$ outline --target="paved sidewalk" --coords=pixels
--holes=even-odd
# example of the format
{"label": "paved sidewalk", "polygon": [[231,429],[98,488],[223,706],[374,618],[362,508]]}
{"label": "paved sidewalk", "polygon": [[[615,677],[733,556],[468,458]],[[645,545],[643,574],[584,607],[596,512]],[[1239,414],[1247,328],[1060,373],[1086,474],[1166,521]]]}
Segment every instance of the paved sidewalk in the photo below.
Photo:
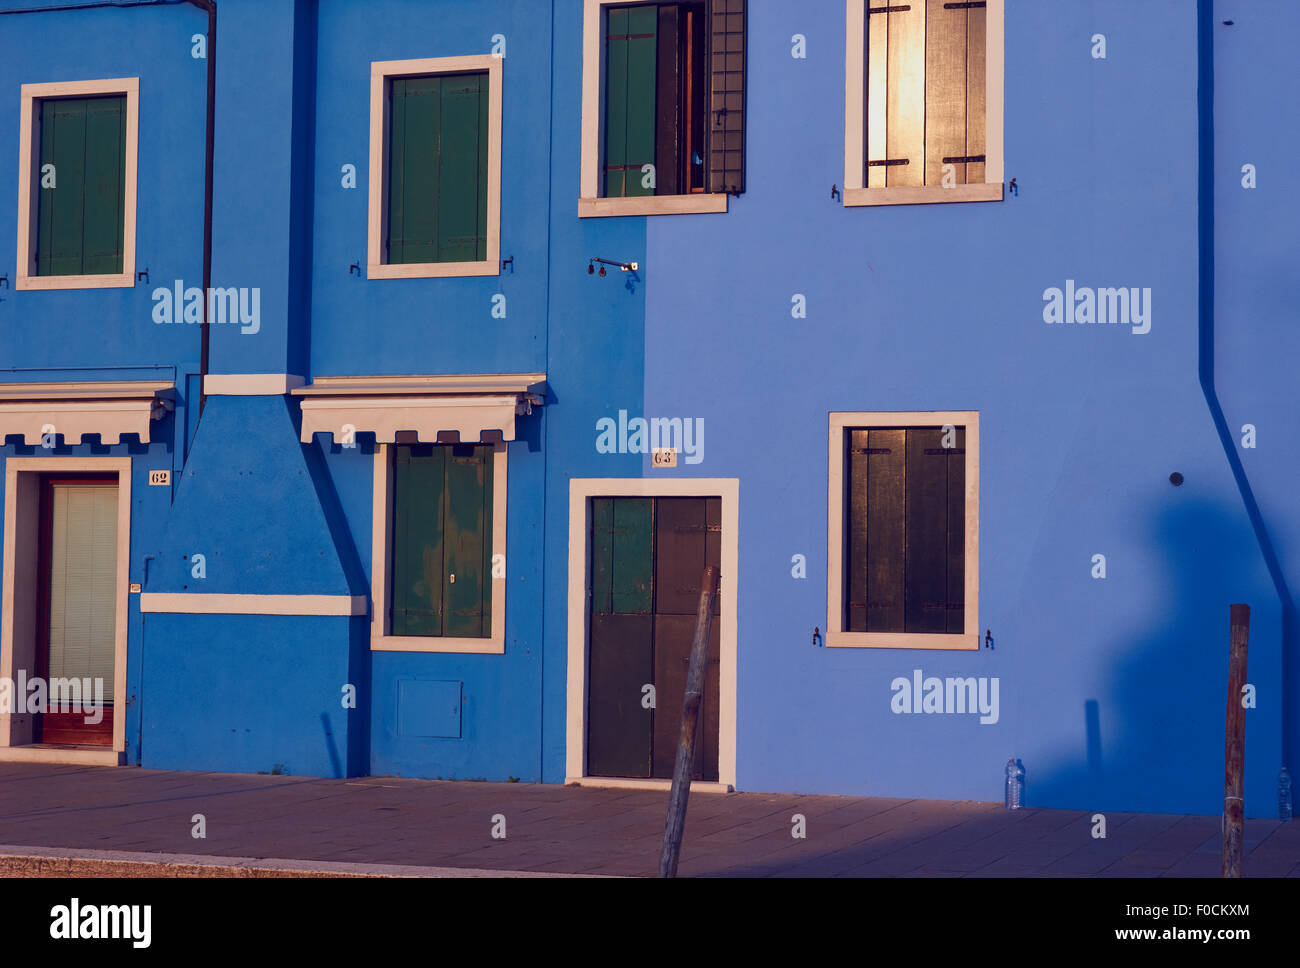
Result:
{"label": "paved sidewalk", "polygon": [[[68,855],[139,860],[139,855],[188,855],[172,863],[195,865],[204,856],[229,859],[223,865],[259,870],[299,868],[334,873],[431,873],[410,868],[451,868],[469,875],[498,871],[653,876],[662,836],[667,794],[656,791],[370,777],[351,780],[28,764],[0,764],[0,846],[0,856],[22,847],[29,856],[0,864],[0,874],[65,873]],[[1108,813],[1108,838],[1092,839],[1091,812],[1033,809],[1006,811],[1000,804],[855,797],[700,793],[691,796],[679,873],[683,876],[1219,876],[1220,838],[1218,817]],[[1300,876],[1300,824],[1251,819],[1246,825],[1244,870],[1247,876]],[[806,839],[791,837],[792,814],[806,817]],[[204,815],[206,838],[191,837],[195,814]],[[497,814],[505,818],[506,839],[491,837]],[[29,855],[61,858],[35,864]]]}

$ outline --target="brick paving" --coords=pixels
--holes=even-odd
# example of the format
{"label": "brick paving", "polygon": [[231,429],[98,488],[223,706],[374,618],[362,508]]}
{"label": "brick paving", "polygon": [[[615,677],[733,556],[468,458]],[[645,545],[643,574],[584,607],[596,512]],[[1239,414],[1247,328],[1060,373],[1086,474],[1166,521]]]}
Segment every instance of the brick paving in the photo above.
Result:
{"label": "brick paving", "polygon": [[[654,876],[668,794],[658,791],[372,777],[347,780],[31,764],[0,764],[0,851],[58,859],[11,858],[0,870],[17,875],[72,873],[67,859],[85,856],[87,868],[113,857],[138,860],[173,854],[182,874],[208,856],[230,868],[261,870],[301,867],[337,873],[519,872]],[[1092,812],[1034,809],[1007,812],[1000,804],[833,796],[699,793],[691,796],[679,872],[683,876],[1219,876],[1220,838],[1218,817],[1108,813],[1107,839],[1092,839]],[[1300,877],[1300,823],[1247,820],[1244,869],[1247,876]],[[792,838],[790,817],[798,812],[806,816],[806,840]],[[507,838],[492,839],[493,816],[505,816]],[[193,815],[206,818],[206,839],[191,837]]]}

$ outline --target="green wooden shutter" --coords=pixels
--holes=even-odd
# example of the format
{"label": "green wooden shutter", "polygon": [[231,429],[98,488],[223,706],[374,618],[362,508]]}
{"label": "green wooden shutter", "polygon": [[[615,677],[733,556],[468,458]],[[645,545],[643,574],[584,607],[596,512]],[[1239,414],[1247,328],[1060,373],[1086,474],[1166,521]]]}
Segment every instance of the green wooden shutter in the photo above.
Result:
{"label": "green wooden shutter", "polygon": [[390,84],[388,247],[389,264],[475,261],[487,259],[487,184],[489,81],[486,73],[394,78]]}
{"label": "green wooden shutter", "polygon": [[461,637],[488,637],[491,633],[488,596],[490,592],[492,453],[491,446],[456,446],[447,457],[446,509],[444,518],[445,592],[446,608],[443,635]]}
{"label": "green wooden shutter", "polygon": [[41,172],[48,165],[54,165],[55,188],[40,188],[40,201],[37,275],[77,275],[83,273],[83,220],[85,169],[85,121],[86,99],[54,99],[42,102],[42,135]]}
{"label": "green wooden shutter", "polygon": [[649,4],[635,7],[609,9],[606,16],[605,111],[605,196],[610,197],[652,196],[656,191],[643,186],[642,166],[656,163],[656,94],[658,34],[658,5]]}
{"label": "green wooden shutter", "polygon": [[714,193],[729,192],[737,195],[745,190],[745,128],[746,0],[712,0],[709,9],[709,52],[708,190]]}
{"label": "green wooden shutter", "polygon": [[54,187],[38,189],[37,275],[70,275],[120,273],[123,265],[125,198],[125,144],[126,98],[120,96],[48,99],[40,101],[41,144],[40,163],[34,177],[43,183],[45,166],[54,165]]}
{"label": "green wooden shutter", "polygon": [[125,128],[126,114],[125,97],[89,98],[86,111],[86,173],[83,236],[83,274],[121,273],[123,265],[125,196]]}
{"label": "green wooden shutter", "polygon": [[486,258],[487,107],[488,78],[484,73],[443,77],[439,131],[437,219],[438,227],[436,261],[480,261]]}
{"label": "green wooden shutter", "polygon": [[444,547],[442,520],[446,487],[445,448],[397,446],[396,450],[393,515],[391,635],[442,635],[445,596]]}

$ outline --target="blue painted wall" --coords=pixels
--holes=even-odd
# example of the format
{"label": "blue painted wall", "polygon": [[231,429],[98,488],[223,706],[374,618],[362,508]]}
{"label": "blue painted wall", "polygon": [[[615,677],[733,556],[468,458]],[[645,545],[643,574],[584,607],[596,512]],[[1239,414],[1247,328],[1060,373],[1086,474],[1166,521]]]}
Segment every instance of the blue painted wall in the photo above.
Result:
{"label": "blue painted wall", "polygon": [[[1300,721],[1282,700],[1300,690],[1291,589],[1300,586],[1300,521],[1287,487],[1298,440],[1288,362],[1297,356],[1285,261],[1296,249],[1296,189],[1286,177],[1297,136],[1273,112],[1296,87],[1287,44],[1300,18],[1287,4],[1214,3],[1214,200],[1202,200],[1197,7],[1187,0],[1067,5],[1007,2],[1004,157],[1022,191],[1002,202],[845,209],[829,192],[843,177],[844,5],[837,0],[750,3],[747,190],[724,215],[578,219],[582,4],[575,0],[220,2],[213,284],[260,290],[258,332],[212,327],[212,372],[347,375],[546,372],[549,395],[509,446],[505,655],[371,653],[368,619],[141,615],[131,596],[127,760],[167,768],[564,781],[565,775],[569,489],[572,478],[692,475],[740,479],[738,783],[741,789],[999,800],[1008,755],[1026,763],[1030,805],[1214,813],[1219,810],[1228,603],[1252,604],[1250,676],[1260,699],[1248,717],[1247,812],[1272,813],[1278,768],[1300,740]],[[205,592],[369,595],[374,442],[347,449],[322,436],[302,446],[292,398],[211,397],[196,428],[199,327],[152,322],[152,287],[201,284],[205,61],[191,57],[191,36],[207,28],[200,10],[177,5],[0,16],[0,136],[16,144],[20,83],[86,77],[141,77],[138,263],[151,277],[130,290],[0,293],[0,380],[177,378],[178,412],[153,426],[154,444],[57,448],[56,453],[133,455],[132,578],[151,592],[195,591],[188,554],[209,553]],[[817,648],[810,633],[826,626],[827,414],[833,411],[972,409],[981,412],[980,619],[997,647],[972,653]],[[370,62],[483,53],[505,35],[501,255],[515,262],[497,278],[365,279]],[[596,422],[619,413],[704,418],[704,462],[653,472],[642,456],[597,453]],[[1042,292],[1066,282],[1152,289],[1152,331],[1044,325]],[[919,668],[926,674],[999,677],[1000,719],[892,714],[890,682]],[[398,696],[459,688],[460,736],[427,736]],[[1229,459],[1203,379],[1207,335],[1229,445],[1253,422],[1260,444]],[[0,250],[13,267],[16,208],[0,204]],[[587,275],[592,256],[641,263],[638,274]],[[0,184],[17,185],[16,150],[0,151]],[[175,467],[175,488],[146,487],[148,468]],[[1200,235],[1210,239],[1212,292],[1203,285]],[[1243,163],[1257,165],[1259,188],[1240,187]],[[1107,580],[1089,577],[1095,553],[1107,555]],[[807,59],[789,56],[794,33],[807,35]],[[1106,60],[1088,54],[1096,32],[1107,34]],[[42,454],[10,437],[4,456]],[[338,701],[344,684],[358,686],[355,711]],[[793,554],[807,556],[807,579],[791,577]],[[806,296],[807,318],[791,317],[793,295]]]}

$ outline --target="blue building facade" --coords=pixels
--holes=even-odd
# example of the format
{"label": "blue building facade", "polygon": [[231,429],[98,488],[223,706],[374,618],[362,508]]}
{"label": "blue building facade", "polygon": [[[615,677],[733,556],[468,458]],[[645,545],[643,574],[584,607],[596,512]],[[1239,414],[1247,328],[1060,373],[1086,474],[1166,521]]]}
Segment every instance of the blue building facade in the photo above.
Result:
{"label": "blue building facade", "polygon": [[[0,719],[0,758],[222,771],[662,785],[685,627],[705,560],[721,567],[700,782],[743,790],[998,800],[1008,757],[1023,762],[1029,806],[1215,814],[1220,808],[1229,603],[1252,606],[1246,711],[1246,814],[1270,816],[1300,737],[1294,588],[1300,585],[1300,519],[1287,484],[1299,449],[1287,256],[1297,250],[1296,188],[1284,175],[1298,135],[1272,116],[1285,98],[1300,10],[1239,0],[963,5],[923,2],[889,13],[875,0],[705,0],[653,5],[581,0],[298,0],[85,5],[0,2],[0,185],[10,185],[0,218],[0,412],[5,476],[2,678],[107,669],[110,725],[82,735],[14,701]],[[121,270],[61,278],[42,263],[60,189],[79,178],[50,136],[54,107],[123,98]],[[449,120],[465,77],[477,84],[477,204],[458,186],[436,197],[443,218],[468,198],[472,257],[398,259],[395,225],[418,210],[419,175],[396,175],[426,92],[397,81],[438,80],[433,166],[449,184],[464,136]],[[436,456],[479,471],[477,531],[433,500],[438,561],[401,550]],[[457,572],[478,586],[474,633],[452,633]],[[437,632],[409,633],[429,616],[404,598],[406,584],[435,596]],[[947,468],[933,535],[924,483],[936,458]],[[77,565],[75,527],[97,535],[97,565]],[[480,560],[453,567],[452,534]]]}

